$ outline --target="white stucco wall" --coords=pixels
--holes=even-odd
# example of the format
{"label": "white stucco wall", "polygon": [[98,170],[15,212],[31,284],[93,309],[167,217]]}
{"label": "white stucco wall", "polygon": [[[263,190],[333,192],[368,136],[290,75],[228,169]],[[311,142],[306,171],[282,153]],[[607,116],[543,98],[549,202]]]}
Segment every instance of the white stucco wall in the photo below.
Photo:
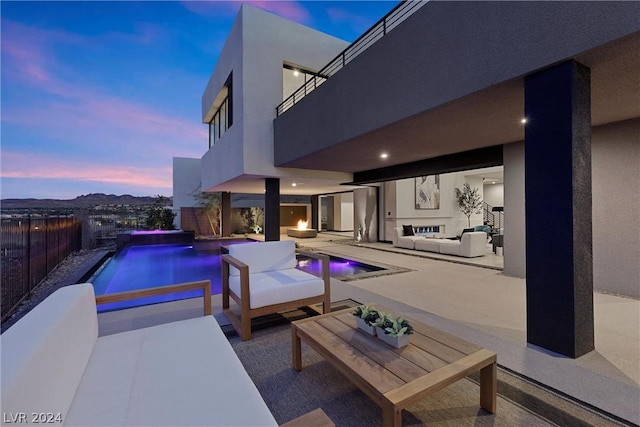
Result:
{"label": "white stucco wall", "polygon": [[202,97],[202,117],[203,123],[209,123],[214,113],[219,107],[219,103],[214,102],[232,72],[232,96],[233,124],[217,142],[214,146],[207,150],[208,141],[203,141],[202,174],[201,180],[203,189],[208,189],[242,174],[244,169],[243,158],[243,99],[239,95],[244,91],[242,73],[243,68],[242,55],[243,7],[236,18]]}
{"label": "white stucco wall", "polygon": [[592,154],[593,234],[594,290],[636,297],[640,297],[640,118],[635,120],[594,128],[592,135]]}
{"label": "white stucco wall", "polygon": [[200,191],[201,179],[201,160],[196,158],[185,158],[173,157],[173,208],[177,215],[174,221],[174,223],[178,229],[180,225],[180,207],[194,207],[198,206],[198,202],[193,195],[196,192]]}
{"label": "white stucco wall", "polygon": [[[273,167],[273,121],[276,116],[276,108],[282,101],[283,76],[282,69],[285,62],[303,67],[310,70],[319,70],[347,46],[347,42],[293,22],[245,4],[241,9],[227,40],[203,96],[203,121],[208,122],[217,107],[214,100],[230,74],[233,73],[233,124],[214,146],[203,157],[203,183],[206,188],[215,187],[232,179],[245,175],[272,177],[282,177],[291,175],[290,170]],[[304,175],[314,174],[309,171],[298,171]]]}
{"label": "white stucco wall", "polygon": [[364,187],[353,190],[353,199],[354,225],[353,233],[354,239],[357,239],[359,231],[362,230],[362,240],[366,242],[374,242],[378,241],[380,237],[378,231],[378,192],[376,187]]}

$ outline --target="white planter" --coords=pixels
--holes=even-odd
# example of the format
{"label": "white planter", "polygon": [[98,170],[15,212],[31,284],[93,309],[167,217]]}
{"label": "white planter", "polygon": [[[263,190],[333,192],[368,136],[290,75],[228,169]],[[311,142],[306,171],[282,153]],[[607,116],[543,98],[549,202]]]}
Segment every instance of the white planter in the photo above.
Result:
{"label": "white planter", "polygon": [[362,318],[356,316],[356,320],[358,328],[371,335],[374,336],[376,335],[376,328],[366,323]]}
{"label": "white planter", "polygon": [[410,335],[403,335],[399,337],[395,337],[384,333],[384,331],[380,330],[377,335],[381,340],[395,348],[400,348],[406,346],[410,343]]}

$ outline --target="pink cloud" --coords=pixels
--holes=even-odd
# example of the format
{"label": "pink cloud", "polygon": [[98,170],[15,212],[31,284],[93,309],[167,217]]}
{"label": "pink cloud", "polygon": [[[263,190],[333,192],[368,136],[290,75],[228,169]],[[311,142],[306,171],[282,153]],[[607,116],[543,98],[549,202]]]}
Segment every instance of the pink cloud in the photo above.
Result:
{"label": "pink cloud", "polygon": [[[18,125],[23,135],[39,135],[31,139],[25,137],[18,149],[3,138],[2,165],[0,176],[11,180],[24,180],[28,182],[51,181],[54,188],[63,180],[77,182],[78,189],[93,184],[140,188],[144,191],[170,193],[172,185],[171,157],[175,156],[200,157],[207,147],[208,132],[205,125],[200,124],[197,117],[191,119],[178,116],[172,111],[160,111],[158,107],[114,96],[98,85],[79,84],[74,71],[55,57],[56,48],[60,43],[66,46],[91,44],[97,41],[63,32],[44,30],[2,20],[3,84],[19,84],[26,89],[36,89],[38,103],[14,101],[10,109],[5,106],[1,119],[4,124]],[[120,39],[142,44],[151,42],[162,35],[153,26],[141,28],[133,34],[108,33],[102,39]],[[23,185],[11,183],[12,187]],[[30,142],[40,138],[38,143]]]}
{"label": "pink cloud", "polygon": [[313,20],[307,9],[303,7],[301,3],[297,1],[250,0],[233,0],[224,2],[214,1],[182,1],[183,6],[193,12],[206,17],[210,17],[215,16],[223,10],[236,14],[242,4],[248,4],[261,9],[266,10],[288,19],[301,23],[309,23]]}
{"label": "pink cloud", "polygon": [[3,166],[0,175],[3,178],[28,179],[59,179],[96,182],[111,184],[121,184],[151,188],[165,188],[170,189],[172,185],[172,168],[168,166],[164,167],[152,166],[148,167],[134,166],[128,166],[121,164],[112,164],[85,162],[39,155],[35,153],[3,152]]}

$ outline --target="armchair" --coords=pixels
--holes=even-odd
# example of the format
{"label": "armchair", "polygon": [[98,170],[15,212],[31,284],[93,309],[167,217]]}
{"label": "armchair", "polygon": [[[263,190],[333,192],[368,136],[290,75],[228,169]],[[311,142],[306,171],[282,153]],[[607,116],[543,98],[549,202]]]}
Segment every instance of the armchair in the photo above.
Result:
{"label": "armchair", "polygon": [[[243,340],[251,340],[251,319],[257,317],[294,309],[312,304],[323,303],[322,313],[330,311],[330,290],[329,259],[327,255],[301,251],[296,252],[312,258],[320,259],[322,263],[322,278],[295,268],[297,264],[295,244],[293,241],[273,241],[233,245],[229,246],[229,254],[222,255],[222,303],[224,313]],[[240,306],[240,318],[230,309],[230,297]]]}

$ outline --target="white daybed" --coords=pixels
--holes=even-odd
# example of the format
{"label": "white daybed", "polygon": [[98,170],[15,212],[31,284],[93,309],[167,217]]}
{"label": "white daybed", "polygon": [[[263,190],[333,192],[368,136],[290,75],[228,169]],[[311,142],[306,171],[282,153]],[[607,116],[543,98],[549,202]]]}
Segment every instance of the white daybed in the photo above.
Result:
{"label": "white daybed", "polygon": [[[98,324],[94,292],[91,283],[64,287],[56,291],[3,334],[0,339],[2,363],[1,395],[2,411],[6,414],[25,414],[25,425],[32,424],[32,414],[50,414],[50,420],[61,420],[63,425],[88,426],[276,426],[277,423],[211,313],[210,293],[205,293],[205,316],[111,335],[98,337]],[[200,287],[211,289],[209,281],[199,282]]]}

